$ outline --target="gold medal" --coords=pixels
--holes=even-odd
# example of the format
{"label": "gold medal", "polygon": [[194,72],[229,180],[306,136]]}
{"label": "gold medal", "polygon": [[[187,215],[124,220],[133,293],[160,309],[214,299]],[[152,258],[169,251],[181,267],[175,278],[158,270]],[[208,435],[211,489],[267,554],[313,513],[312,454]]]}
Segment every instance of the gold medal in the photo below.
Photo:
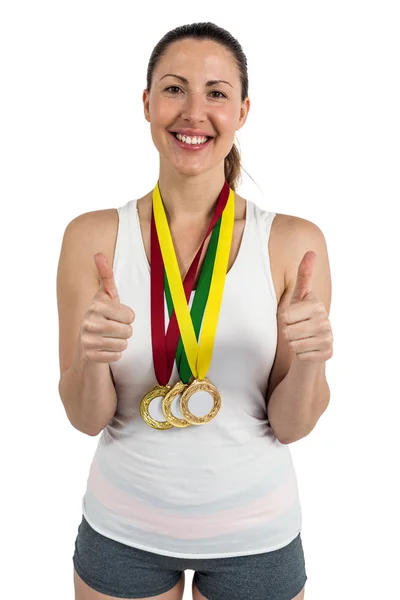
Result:
{"label": "gold medal", "polygon": [[183,428],[192,425],[184,419],[181,419],[177,417],[172,413],[171,408],[172,401],[186,389],[187,389],[188,385],[183,383],[184,382],[178,381],[173,387],[164,397],[162,404],[162,410],[166,420],[174,426]]}
{"label": "gold medal", "polygon": [[[209,422],[216,416],[220,409],[221,405],[221,398],[218,390],[207,378],[201,379],[203,380],[196,379],[190,384],[182,394],[180,402],[180,410],[184,417],[190,424],[197,425],[201,425]],[[199,391],[204,391],[210,394],[214,401],[214,406],[208,414],[202,417],[198,417],[191,412],[188,407],[188,402],[192,395]]]}
{"label": "gold medal", "polygon": [[172,387],[168,386],[155,385],[142,399],[140,405],[140,413],[144,421],[154,429],[163,430],[169,429],[173,427],[171,423],[167,421],[159,421],[153,418],[149,413],[149,406],[152,401],[153,400],[158,397],[165,397],[167,393],[169,393]]}

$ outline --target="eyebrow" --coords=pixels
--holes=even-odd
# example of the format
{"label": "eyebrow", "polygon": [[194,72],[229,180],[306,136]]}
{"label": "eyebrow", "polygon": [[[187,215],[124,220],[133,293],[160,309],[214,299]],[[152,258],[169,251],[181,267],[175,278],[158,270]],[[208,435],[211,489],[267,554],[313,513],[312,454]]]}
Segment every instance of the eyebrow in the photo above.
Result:
{"label": "eyebrow", "polygon": [[[206,86],[207,87],[209,87],[219,83],[225,83],[229,85],[233,88],[232,84],[227,81],[219,79],[217,80],[211,80],[207,81]],[[160,80],[168,76],[171,76],[176,78],[182,81],[183,83],[188,84],[189,82],[185,77],[175,74],[165,74]]]}

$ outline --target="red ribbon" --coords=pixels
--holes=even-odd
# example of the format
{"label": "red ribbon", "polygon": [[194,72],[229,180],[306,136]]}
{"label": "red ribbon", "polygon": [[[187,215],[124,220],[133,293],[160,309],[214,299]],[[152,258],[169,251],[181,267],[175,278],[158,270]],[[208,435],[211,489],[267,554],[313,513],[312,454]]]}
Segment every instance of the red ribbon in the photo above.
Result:
{"label": "red ribbon", "polygon": [[[164,282],[164,265],[156,227],[152,209],[150,239],[150,259],[151,297],[151,322],[152,348],[154,367],[157,380],[160,385],[167,385],[171,375],[180,335],[179,327],[177,322],[175,310],[173,310],[166,333],[165,327]],[[217,201],[213,217],[204,239],[187,273],[183,283],[186,299],[188,303],[192,292],[201,254],[204,244],[220,217],[227,203],[230,191],[229,184],[225,181]]]}

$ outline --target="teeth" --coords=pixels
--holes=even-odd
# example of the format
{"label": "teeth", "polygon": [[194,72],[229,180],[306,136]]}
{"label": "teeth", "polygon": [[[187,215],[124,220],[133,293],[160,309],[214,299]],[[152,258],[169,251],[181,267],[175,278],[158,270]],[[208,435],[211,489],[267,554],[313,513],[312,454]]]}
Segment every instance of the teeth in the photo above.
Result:
{"label": "teeth", "polygon": [[185,143],[194,145],[198,144],[202,144],[208,141],[208,137],[190,137],[176,133],[175,132],[175,137],[179,140],[184,142]]}

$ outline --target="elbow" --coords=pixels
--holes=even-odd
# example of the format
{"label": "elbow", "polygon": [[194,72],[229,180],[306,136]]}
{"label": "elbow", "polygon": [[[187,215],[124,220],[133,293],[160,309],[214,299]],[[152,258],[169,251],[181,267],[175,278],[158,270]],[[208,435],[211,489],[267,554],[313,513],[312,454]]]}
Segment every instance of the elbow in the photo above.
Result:
{"label": "elbow", "polygon": [[273,434],[280,444],[284,445],[288,445],[300,440],[308,435],[312,430],[315,426],[309,426],[308,428],[300,429],[295,430],[290,432],[288,431],[280,433],[276,431],[271,427]]}
{"label": "elbow", "polygon": [[78,428],[75,426],[76,430],[77,429],[81,432],[91,437],[97,437],[103,430],[109,422],[109,418],[107,422],[108,423],[102,423],[101,425],[97,424],[97,425],[85,423],[80,423]]}
{"label": "elbow", "polygon": [[76,423],[69,419],[69,420],[71,424],[74,428],[75,429],[81,433],[85,434],[91,437],[96,437],[102,430],[92,428],[81,423]]}
{"label": "elbow", "polygon": [[91,425],[75,419],[66,411],[67,416],[70,423],[76,430],[91,437],[96,437],[102,431],[104,427],[100,428],[96,428]]}
{"label": "elbow", "polygon": [[279,443],[283,445],[287,445],[295,441],[292,437],[290,438],[287,436],[283,436],[279,434],[273,429],[271,425],[270,424],[271,430],[275,438]]}
{"label": "elbow", "polygon": [[300,440],[304,438],[309,435],[314,428],[316,424],[317,423],[309,424],[307,428],[293,432],[291,436],[282,436],[276,439],[282,444],[285,445],[291,444]]}
{"label": "elbow", "polygon": [[109,415],[107,417],[107,422],[99,424],[89,423],[84,419],[83,419],[81,414],[76,414],[76,412],[68,408],[64,402],[62,402],[64,407],[65,413],[71,425],[78,431],[87,435],[91,437],[95,437],[99,435],[105,427],[110,421]]}
{"label": "elbow", "polygon": [[308,433],[303,433],[305,434],[289,437],[281,438],[277,438],[279,442],[283,445],[288,445],[300,440],[308,435]]}
{"label": "elbow", "polygon": [[81,432],[91,437],[96,437],[101,433],[102,429],[100,430],[88,430],[86,429]]}

